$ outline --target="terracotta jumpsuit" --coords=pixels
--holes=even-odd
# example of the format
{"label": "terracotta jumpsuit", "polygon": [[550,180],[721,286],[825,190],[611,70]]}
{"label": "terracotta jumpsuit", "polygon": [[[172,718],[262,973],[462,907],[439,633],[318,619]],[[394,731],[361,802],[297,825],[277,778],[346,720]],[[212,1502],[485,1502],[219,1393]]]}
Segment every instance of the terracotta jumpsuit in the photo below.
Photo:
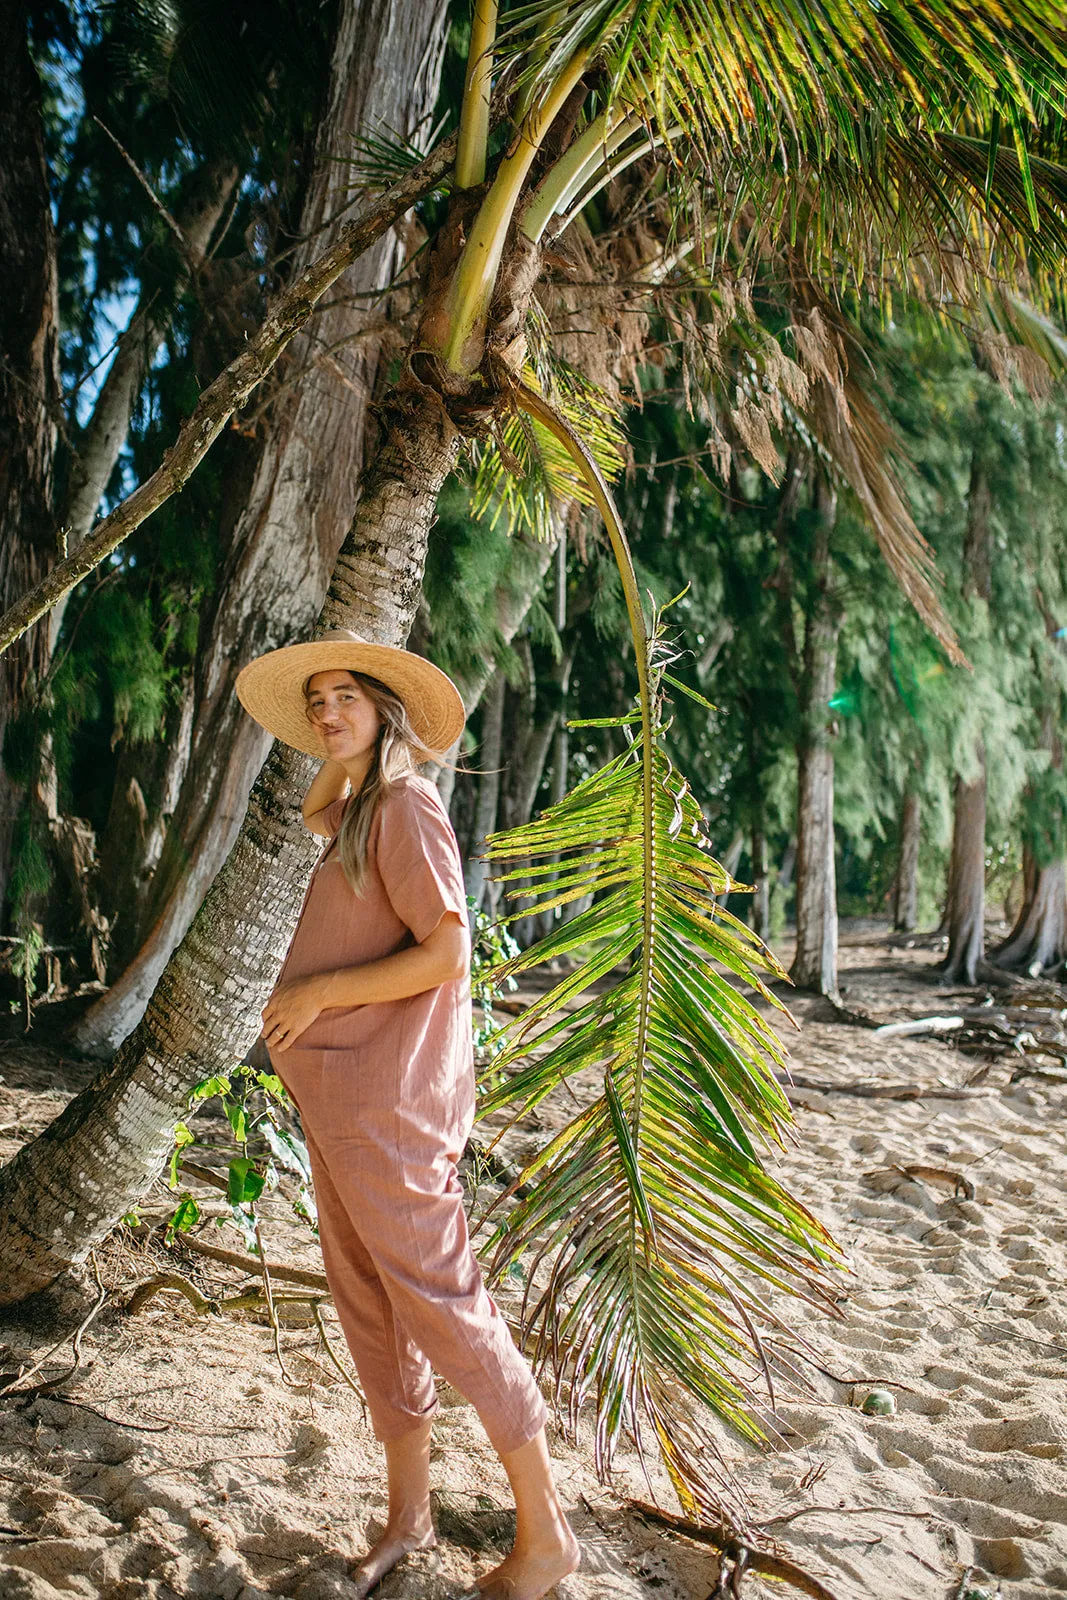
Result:
{"label": "terracotta jumpsuit", "polygon": [[[325,1271],[379,1440],[388,1441],[424,1423],[437,1408],[432,1366],[473,1403],[497,1452],[511,1452],[531,1440],[547,1419],[543,1399],[482,1279],[469,1240],[456,1166],[473,1121],[474,1087],[469,980],[465,977],[403,1000],[324,1011],[290,1048],[271,1050],[273,1064],[299,1109],[311,1159]],[[280,980],[371,962],[427,937],[448,910],[466,918],[464,884],[456,839],[434,784],[412,774],[399,780],[380,804],[370,832],[365,890],[357,899],[346,879],[332,838],[314,872]],[[337,801],[322,816],[335,837],[346,801]]]}

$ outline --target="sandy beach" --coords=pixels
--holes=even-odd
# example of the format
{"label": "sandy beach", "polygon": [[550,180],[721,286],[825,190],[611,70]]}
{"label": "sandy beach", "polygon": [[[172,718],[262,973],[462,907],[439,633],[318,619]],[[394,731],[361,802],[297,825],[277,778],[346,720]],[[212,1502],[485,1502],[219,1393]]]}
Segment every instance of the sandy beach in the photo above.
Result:
{"label": "sandy beach", "polygon": [[[957,1600],[969,1587],[1017,1600],[1067,1593],[1067,1206],[1067,1085],[1031,1074],[1011,1082],[1018,1058],[961,1054],[952,1036],[885,1036],[838,1019],[824,1002],[795,1001],[802,1032],[792,1038],[796,1143],[781,1159],[780,1172],[846,1245],[854,1264],[834,1320],[795,1308],[773,1354],[779,1383],[771,1446],[760,1454],[721,1434],[721,1444],[765,1538],[840,1600]],[[352,1595],[345,1567],[384,1508],[378,1454],[358,1398],[330,1362],[305,1305],[280,1336],[288,1382],[279,1371],[271,1330],[256,1313],[198,1315],[181,1295],[164,1292],[130,1315],[131,1288],[162,1270],[182,1274],[210,1299],[238,1292],[242,1274],[179,1249],[167,1252],[148,1225],[106,1244],[95,1259],[106,1302],[82,1339],[81,1366],[50,1393],[0,1404],[0,1595],[5,1600],[171,1600],[176,1597],[315,1600]],[[584,1546],[583,1570],[558,1590],[563,1600],[656,1596],[663,1600],[705,1600],[716,1587],[716,1553],[644,1522],[626,1503],[650,1493],[635,1456],[623,1455],[611,1486],[596,1483],[588,1442],[553,1439],[565,1501]],[[380,1596],[454,1600],[509,1542],[506,1483],[470,1407],[445,1389],[434,1451],[439,1550],[411,1559],[379,1587]],[[884,928],[867,922],[848,930],[841,956],[846,1004],[879,1023],[957,1012],[981,1003],[984,991],[936,989],[930,948],[889,946]],[[12,1036],[0,1046],[0,1159],[42,1128],[89,1074],[54,1048]],[[70,1335],[99,1296],[91,1269],[83,1286],[63,1285],[36,1307],[0,1314],[0,1370],[9,1375],[38,1361],[64,1332],[67,1340],[29,1384],[60,1378],[70,1365]],[[315,1270],[315,1242],[279,1209],[268,1213],[270,1255]],[[567,1107],[547,1105],[507,1137],[511,1160],[539,1144]],[[799,1592],[750,1573],[741,1588],[747,1600]],[[861,1407],[873,1389],[893,1397],[889,1415],[866,1415]],[[921,1099],[886,1098],[886,1086],[923,1086]],[[652,1486],[664,1507],[674,1507],[667,1483],[654,1473]],[[150,1220],[168,1205],[161,1188],[143,1209]],[[239,1250],[234,1232],[204,1235]],[[339,1331],[327,1311],[326,1326],[340,1355]]]}

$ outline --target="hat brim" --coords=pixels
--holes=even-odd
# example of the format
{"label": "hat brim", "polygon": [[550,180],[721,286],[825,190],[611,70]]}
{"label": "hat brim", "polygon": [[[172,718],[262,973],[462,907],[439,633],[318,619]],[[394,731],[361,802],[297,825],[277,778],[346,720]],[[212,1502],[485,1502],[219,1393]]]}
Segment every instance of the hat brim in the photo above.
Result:
{"label": "hat brim", "polygon": [[466,717],[459,691],[448,676],[426,659],[399,648],[328,637],[277,649],[255,659],[243,668],[236,681],[236,691],[243,708],[264,728],[290,746],[324,760],[326,756],[323,740],[306,715],[305,683],[313,674],[332,669],[352,671],[374,677],[395,691],[403,701],[415,734],[430,752],[442,754],[450,749],[462,731]]}

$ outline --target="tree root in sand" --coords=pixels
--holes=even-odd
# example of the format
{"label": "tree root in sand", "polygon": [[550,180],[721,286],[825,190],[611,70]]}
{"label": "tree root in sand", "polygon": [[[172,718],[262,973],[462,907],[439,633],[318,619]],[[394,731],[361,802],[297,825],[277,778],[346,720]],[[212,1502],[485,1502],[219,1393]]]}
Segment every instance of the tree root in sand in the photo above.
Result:
{"label": "tree root in sand", "polygon": [[98,1292],[96,1301],[72,1336],[72,1363],[57,1377],[31,1387],[25,1387],[26,1381],[41,1371],[66,1340],[61,1340],[27,1370],[0,1374],[0,1397],[27,1401],[46,1395],[68,1383],[82,1367],[81,1339],[109,1298],[110,1292],[102,1285],[95,1255],[91,1259]]}
{"label": "tree root in sand", "polygon": [[219,1299],[204,1296],[187,1278],[175,1273],[163,1273],[146,1280],[137,1286],[126,1306],[126,1315],[136,1315],[158,1294],[169,1291],[181,1294],[198,1315],[212,1315],[249,1310],[265,1312],[270,1318],[274,1305],[305,1304],[316,1308],[326,1296],[313,1294],[273,1294],[269,1303],[265,1291],[259,1287]]}
{"label": "tree root in sand", "polygon": [[[191,1234],[183,1234],[178,1237],[181,1246],[222,1264],[234,1267],[249,1275],[259,1276],[263,1270],[260,1258],[249,1255],[243,1256],[236,1252],[211,1245]],[[296,1284],[321,1291],[325,1296],[330,1293],[326,1277],[321,1273],[280,1263],[270,1262],[266,1266],[271,1277],[280,1281]]]}
{"label": "tree root in sand", "polygon": [[807,1573],[792,1561],[776,1552],[756,1548],[739,1535],[722,1528],[717,1530],[694,1523],[643,1502],[630,1500],[626,1507],[641,1520],[718,1551],[722,1561],[716,1586],[708,1595],[707,1600],[740,1600],[745,1574],[753,1572],[785,1584],[815,1600],[837,1600],[832,1591],[816,1577]]}

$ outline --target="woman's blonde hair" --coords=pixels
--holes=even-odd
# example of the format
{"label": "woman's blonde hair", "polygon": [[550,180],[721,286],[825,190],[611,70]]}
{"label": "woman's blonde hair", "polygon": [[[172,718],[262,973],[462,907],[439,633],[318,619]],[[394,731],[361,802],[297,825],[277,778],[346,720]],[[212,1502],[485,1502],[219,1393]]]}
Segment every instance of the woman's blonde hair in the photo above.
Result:
{"label": "woman's blonde hair", "polygon": [[[416,770],[418,763],[433,759],[443,761],[442,753],[430,750],[415,733],[403,701],[395,691],[378,679],[352,670],[350,676],[365,692],[379,714],[380,723],[370,767],[358,792],[352,795],[346,807],[337,839],[338,855],[348,883],[357,895],[363,892],[370,830],[380,802],[399,777]],[[309,679],[304,691],[307,698]]]}

